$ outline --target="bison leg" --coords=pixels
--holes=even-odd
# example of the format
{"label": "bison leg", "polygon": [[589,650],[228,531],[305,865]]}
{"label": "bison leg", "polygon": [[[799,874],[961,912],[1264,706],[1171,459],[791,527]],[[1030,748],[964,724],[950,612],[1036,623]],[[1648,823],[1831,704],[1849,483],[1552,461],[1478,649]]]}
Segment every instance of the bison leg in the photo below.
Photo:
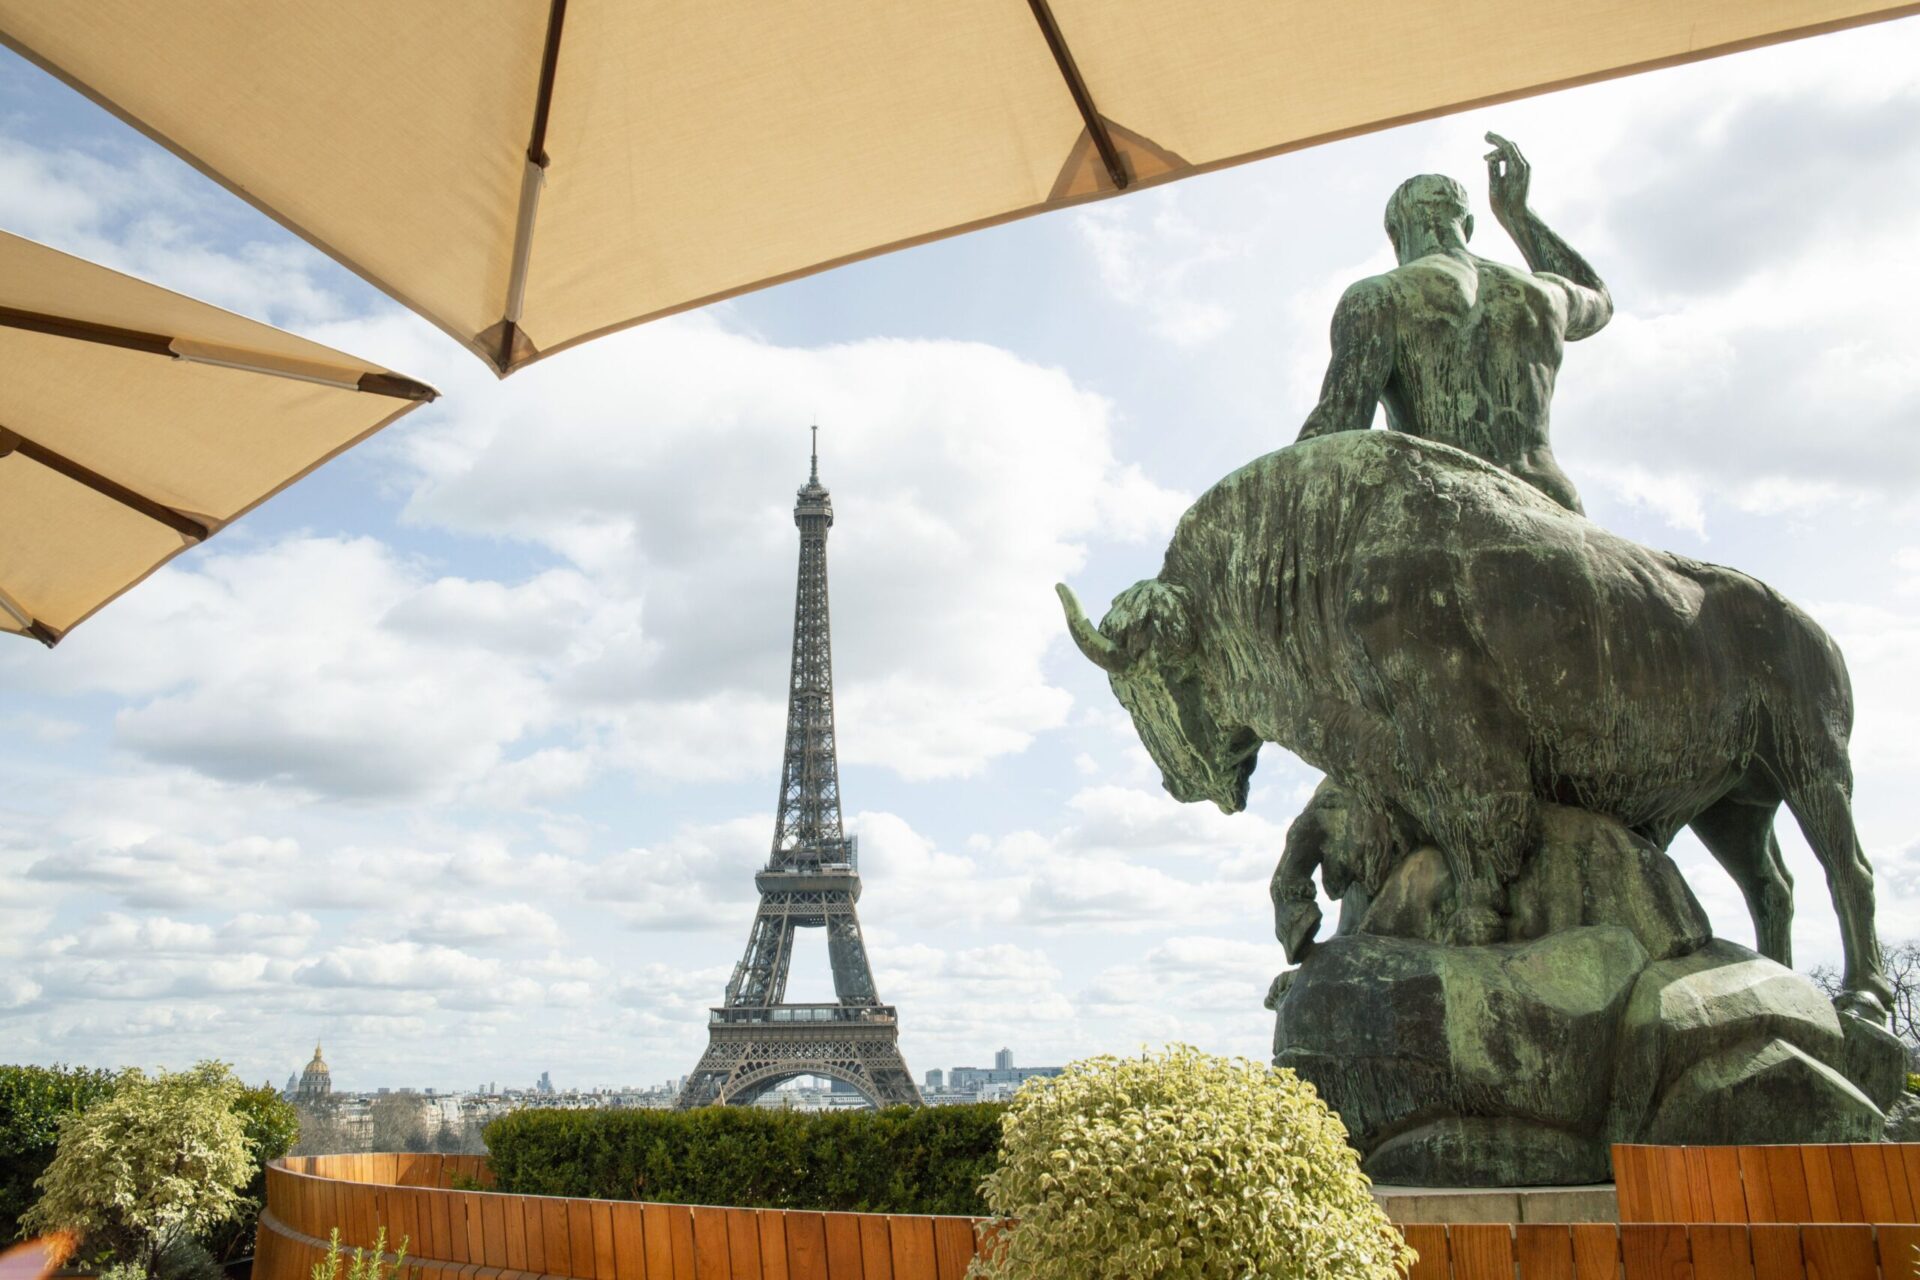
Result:
{"label": "bison leg", "polygon": [[1312,800],[1288,828],[1284,850],[1270,881],[1270,895],[1274,910],[1276,938],[1281,942],[1289,963],[1300,963],[1313,946],[1322,918],[1313,884],[1313,874],[1323,867],[1332,835],[1326,810],[1338,797],[1330,793],[1333,784],[1323,781]]}
{"label": "bison leg", "polygon": [[1757,801],[1728,797],[1693,818],[1690,827],[1738,886],[1749,908],[1759,953],[1784,966],[1791,966],[1791,926],[1794,909],[1791,879],[1772,828],[1779,800]]}
{"label": "bison leg", "polygon": [[1505,940],[1506,888],[1537,846],[1539,834],[1538,803],[1529,791],[1471,794],[1441,793],[1429,792],[1427,828],[1449,866],[1456,888],[1456,907],[1446,929],[1447,940],[1455,945],[1484,945]]}
{"label": "bison leg", "polygon": [[1860,846],[1851,813],[1849,788],[1843,779],[1830,776],[1790,788],[1786,799],[1826,875],[1841,930],[1844,956],[1843,995],[1837,1003],[1874,1021],[1885,1023],[1892,994],[1874,925],[1874,894],[1872,870]]}

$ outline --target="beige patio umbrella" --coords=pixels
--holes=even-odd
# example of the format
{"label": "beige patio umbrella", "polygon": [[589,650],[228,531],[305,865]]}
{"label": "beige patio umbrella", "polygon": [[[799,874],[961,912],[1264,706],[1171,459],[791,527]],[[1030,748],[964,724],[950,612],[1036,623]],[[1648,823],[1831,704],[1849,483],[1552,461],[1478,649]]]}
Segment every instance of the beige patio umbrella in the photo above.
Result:
{"label": "beige patio umbrella", "polygon": [[308,472],[437,394],[432,388],[343,353],[0,231],[0,630],[56,644],[68,631],[177,554],[208,537]]}
{"label": "beige patio umbrella", "polygon": [[1480,104],[1919,11],[1920,5],[1854,0],[445,0],[0,0],[0,39],[143,130],[455,337],[502,373],[601,333],[891,249],[1299,147]]}

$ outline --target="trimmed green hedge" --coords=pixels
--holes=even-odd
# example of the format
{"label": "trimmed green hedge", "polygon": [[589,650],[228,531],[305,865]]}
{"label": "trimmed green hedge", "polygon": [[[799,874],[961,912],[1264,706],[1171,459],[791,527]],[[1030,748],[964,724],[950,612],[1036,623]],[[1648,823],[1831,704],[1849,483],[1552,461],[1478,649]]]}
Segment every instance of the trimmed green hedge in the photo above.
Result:
{"label": "trimmed green hedge", "polygon": [[60,1119],[83,1110],[113,1092],[115,1077],[112,1072],[83,1068],[0,1065],[0,1250],[19,1233],[18,1219],[39,1198],[33,1182],[43,1173],[55,1154]]}
{"label": "trimmed green hedge", "polygon": [[499,1190],[513,1193],[768,1208],[934,1214],[986,1215],[979,1182],[995,1167],[1004,1103],[931,1108],[812,1113],[715,1106],[684,1112],[647,1110],[576,1111],[532,1110],[517,1111],[490,1123],[484,1133]]}

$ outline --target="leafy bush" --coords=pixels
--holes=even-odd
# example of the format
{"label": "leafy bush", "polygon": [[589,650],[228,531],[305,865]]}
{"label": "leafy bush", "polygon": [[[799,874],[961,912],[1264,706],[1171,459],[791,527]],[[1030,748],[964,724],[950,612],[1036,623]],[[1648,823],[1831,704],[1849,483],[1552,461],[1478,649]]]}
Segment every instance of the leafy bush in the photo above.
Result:
{"label": "leafy bush", "polygon": [[265,1167],[270,1161],[288,1153],[299,1136],[299,1113],[270,1083],[255,1087],[241,1089],[234,1098],[233,1109],[241,1121],[252,1171],[237,1215],[210,1231],[201,1242],[212,1257],[223,1263],[253,1255],[257,1221],[265,1196]]}
{"label": "leafy bush", "polygon": [[980,1180],[993,1166],[1003,1104],[850,1112],[805,1113],[713,1106],[688,1112],[519,1110],[490,1123],[485,1134],[498,1191],[519,1193],[772,1208],[981,1215]]}
{"label": "leafy bush", "polygon": [[33,1185],[55,1156],[60,1121],[87,1108],[112,1092],[114,1078],[111,1072],[82,1068],[23,1066],[0,1066],[0,1245],[21,1235],[19,1220],[37,1197]]}
{"label": "leafy bush", "polygon": [[76,1231],[90,1254],[106,1249],[120,1265],[115,1272],[165,1280],[182,1255],[183,1247],[231,1220],[243,1207],[242,1189],[253,1174],[246,1125],[236,1109],[246,1089],[224,1063],[204,1063],[189,1071],[148,1076],[134,1068],[120,1075],[111,1095],[62,1123],[55,1158],[35,1184],[43,1195],[21,1220],[26,1230]]}
{"label": "leafy bush", "polygon": [[996,1215],[1017,1219],[1017,1226],[996,1236],[970,1276],[1030,1280],[1200,1280],[1258,1278],[1305,1280],[1396,1280],[1414,1256],[1372,1198],[1339,1118],[1292,1072],[1176,1046],[1158,1055],[1132,1059],[1098,1057],[1071,1064],[1060,1077],[1024,1084],[1005,1119],[998,1167],[985,1178],[985,1198]]}

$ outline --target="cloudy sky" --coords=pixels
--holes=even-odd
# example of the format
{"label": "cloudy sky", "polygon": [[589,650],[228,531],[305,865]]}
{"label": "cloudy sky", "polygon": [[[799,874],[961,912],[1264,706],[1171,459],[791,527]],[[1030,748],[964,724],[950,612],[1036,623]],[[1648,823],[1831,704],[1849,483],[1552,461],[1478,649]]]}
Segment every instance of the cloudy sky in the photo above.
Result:
{"label": "cloudy sky", "polygon": [[[454,344],[28,65],[0,51],[0,225],[432,380],[447,394],[139,587],[51,653],[21,641],[0,649],[0,1060],[172,1066],[215,1055],[279,1082],[323,1039],[339,1086],[594,1085],[658,1082],[689,1070],[746,933],[772,830],[796,550],[790,510],[815,417],[839,521],[830,540],[843,790],[867,883],[861,909],[882,996],[898,1004],[911,1068],[983,1064],[1004,1044],[1028,1064],[1170,1040],[1264,1057],[1272,1029],[1260,999],[1280,966],[1264,883],[1314,774],[1269,746],[1247,812],[1232,818],[1170,800],[1101,678],[1065,640],[1050,584],[1069,578],[1092,605],[1154,570],[1173,520],[1214,479],[1291,438],[1316,397],[1332,304],[1348,281],[1391,265],[1379,212],[1401,178],[1436,170],[1464,179],[1483,209],[1480,251],[1518,261],[1484,209],[1483,131],[1514,137],[1534,161],[1534,204],[1608,279],[1619,311],[1606,332],[1568,351],[1553,432],[1593,517],[1639,540],[1752,571],[1810,609],[1845,647],[1856,686],[1857,821],[1878,869],[1883,932],[1920,933],[1920,694],[1911,667],[1920,643],[1920,239],[1920,18],[1394,130],[875,260],[587,345],[498,383]],[[1818,866],[1783,826],[1801,893],[1794,942],[1803,965],[1836,958],[1837,937]],[[1752,941],[1733,886],[1686,837],[1675,847],[1721,933]],[[828,996],[825,943],[806,938],[789,997]]]}

